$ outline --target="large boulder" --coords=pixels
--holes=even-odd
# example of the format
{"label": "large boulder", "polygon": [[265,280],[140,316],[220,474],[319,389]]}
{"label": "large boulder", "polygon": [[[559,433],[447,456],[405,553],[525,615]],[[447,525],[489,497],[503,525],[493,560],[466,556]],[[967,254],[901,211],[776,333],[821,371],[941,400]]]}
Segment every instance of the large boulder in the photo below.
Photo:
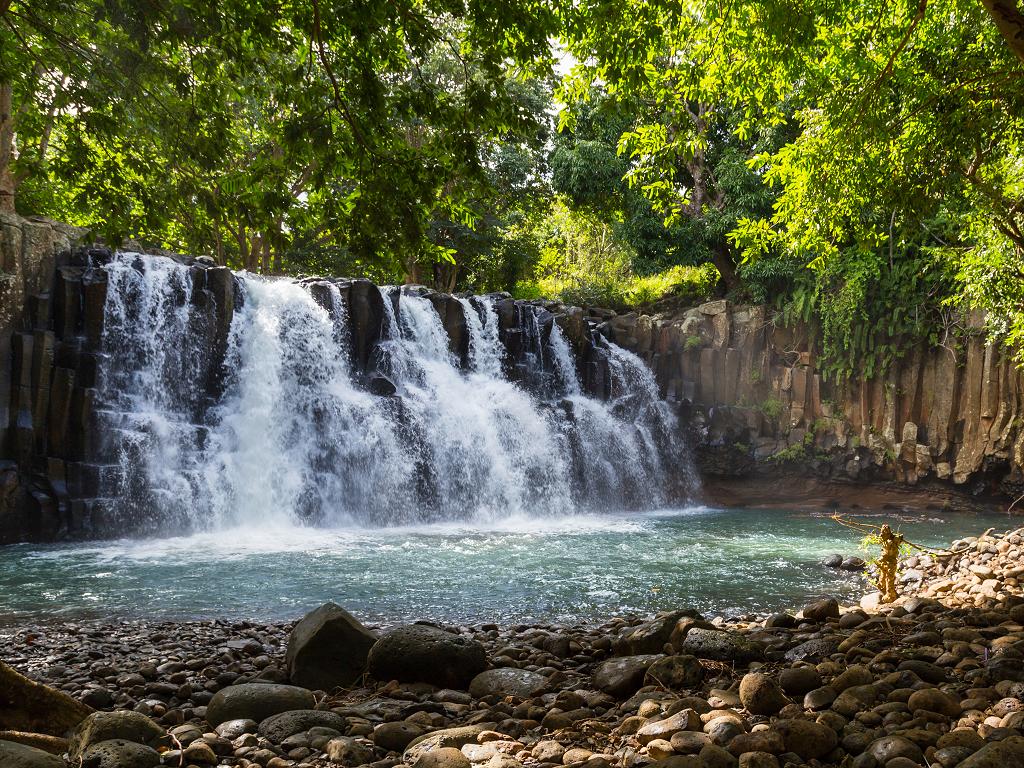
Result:
{"label": "large boulder", "polygon": [[485,669],[487,663],[485,647],[475,640],[428,625],[415,624],[396,628],[386,633],[371,648],[367,660],[369,672],[378,680],[399,680],[405,682],[424,682],[443,687],[465,689],[473,678]]}
{"label": "large boulder", "polygon": [[326,603],[308,614],[292,629],[287,643],[286,664],[290,681],[295,685],[306,688],[330,691],[335,688],[351,686],[365,672],[367,656],[377,637],[344,609],[333,603]]}
{"label": "large boulder", "polygon": [[0,740],[0,764],[5,768],[66,768],[63,760],[56,756],[39,749],[10,741]]}
{"label": "large boulder", "polygon": [[223,688],[214,695],[207,706],[206,717],[209,724],[214,727],[228,720],[245,719],[261,722],[273,715],[294,710],[306,710],[313,709],[316,703],[312,692],[304,688],[287,685],[268,683],[246,683]]}
{"label": "large boulder", "polygon": [[73,761],[80,759],[91,745],[114,740],[122,740],[155,748],[166,741],[166,734],[163,728],[146,716],[133,711],[120,710],[111,712],[95,712],[80,723],[72,734],[69,743],[69,754]]}
{"label": "large boulder", "polygon": [[486,696],[511,696],[523,699],[532,697],[543,690],[546,686],[548,681],[546,677],[536,672],[510,667],[487,670],[475,676],[469,685],[469,693],[476,698],[482,698]]}

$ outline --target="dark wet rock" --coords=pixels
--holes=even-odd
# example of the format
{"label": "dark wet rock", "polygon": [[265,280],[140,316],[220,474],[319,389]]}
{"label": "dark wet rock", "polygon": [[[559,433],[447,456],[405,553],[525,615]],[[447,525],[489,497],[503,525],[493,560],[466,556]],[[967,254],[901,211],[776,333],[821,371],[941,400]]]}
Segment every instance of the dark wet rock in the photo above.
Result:
{"label": "dark wet rock", "polygon": [[822,723],[805,720],[790,719],[777,721],[773,727],[782,734],[785,750],[794,753],[807,760],[821,758],[836,748],[838,741],[838,735],[832,729]]}
{"label": "dark wet rock", "polygon": [[91,745],[81,754],[81,768],[153,768],[160,764],[160,756],[158,752],[147,745],[121,739],[116,739],[97,742]]}
{"label": "dark wet rock", "polygon": [[58,757],[39,749],[10,741],[0,740],[0,765],[4,768],[65,768],[65,762]]}
{"label": "dark wet rock", "polygon": [[830,618],[838,618],[840,614],[839,605],[838,601],[834,598],[826,598],[807,605],[803,609],[802,613],[804,618],[809,621],[818,622],[823,622]]}
{"label": "dark wet rock", "polygon": [[308,614],[296,624],[289,635],[286,659],[287,671],[292,684],[309,689],[329,691],[338,687],[346,687],[357,681],[364,673],[370,649],[378,638],[349,613],[335,603],[326,603]]}
{"label": "dark wet rock", "polygon": [[331,728],[341,733],[347,728],[347,722],[345,718],[333,712],[318,710],[292,710],[273,715],[259,723],[258,734],[275,743],[279,743],[290,736],[317,727]]}
{"label": "dark wet rock", "polygon": [[782,670],[779,675],[779,683],[785,693],[792,696],[802,696],[821,685],[821,676],[815,667],[809,666],[791,667]]}
{"label": "dark wet rock", "polygon": [[414,739],[418,738],[424,734],[424,729],[416,724],[400,721],[379,724],[374,730],[372,736],[374,743],[380,747],[389,751],[402,752]]}
{"label": "dark wet rock", "polygon": [[287,711],[312,709],[316,702],[312,692],[304,688],[288,685],[269,683],[247,683],[223,688],[214,695],[207,706],[206,719],[213,727],[229,720],[248,719],[260,722],[274,715]]}
{"label": "dark wet rock", "polygon": [[386,633],[371,648],[368,658],[368,670],[378,680],[397,680],[405,682],[427,682],[438,686],[465,689],[470,681],[486,667],[486,652],[482,644],[470,638],[427,625],[416,624],[397,628]]}
{"label": "dark wet rock", "polygon": [[77,726],[69,741],[69,754],[73,760],[78,759],[91,745],[106,741],[119,739],[149,746],[157,746],[166,740],[166,733],[158,724],[148,717],[137,712],[124,710],[112,712],[95,712]]}

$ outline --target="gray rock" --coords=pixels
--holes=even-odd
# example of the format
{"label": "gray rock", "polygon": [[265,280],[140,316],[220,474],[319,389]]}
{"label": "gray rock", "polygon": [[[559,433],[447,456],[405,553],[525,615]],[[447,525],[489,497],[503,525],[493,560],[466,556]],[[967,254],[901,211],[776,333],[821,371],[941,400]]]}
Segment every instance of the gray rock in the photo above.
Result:
{"label": "gray rock", "polygon": [[260,722],[278,713],[294,710],[312,709],[316,702],[312,692],[306,689],[288,685],[269,683],[247,683],[225,687],[217,692],[207,705],[206,718],[210,725],[216,726],[228,720],[241,719],[248,719]]}
{"label": "gray rock", "polygon": [[76,727],[69,741],[69,754],[73,760],[77,760],[93,744],[118,739],[154,747],[162,743],[166,738],[165,730],[145,715],[132,711],[119,710],[112,712],[97,712],[90,715]]}
{"label": "gray rock", "polygon": [[345,718],[333,712],[320,710],[307,710],[287,711],[270,716],[261,722],[258,730],[259,734],[277,745],[290,736],[310,729],[314,727],[324,727],[333,729],[339,732],[344,732],[348,724]]}
{"label": "gray rock", "polygon": [[368,653],[377,639],[376,635],[365,628],[349,613],[334,603],[327,603],[308,614],[296,624],[289,635],[286,656],[286,663],[289,679],[295,685],[306,688],[329,691],[335,688],[349,686],[358,680],[365,671]]}
{"label": "gray rock", "polygon": [[94,743],[85,750],[81,757],[81,768],[153,768],[160,764],[160,756],[158,752],[149,746],[121,739],[115,739]]}
{"label": "gray rock", "polygon": [[647,669],[656,661],[663,657],[655,655],[638,655],[609,659],[598,665],[593,674],[593,684],[600,690],[618,698],[625,698],[636,692],[644,683],[644,679]]}
{"label": "gray rock", "polygon": [[532,697],[543,690],[547,684],[547,678],[538,673],[513,667],[486,670],[473,678],[469,685],[468,691],[473,697],[480,698],[487,696],[511,696],[523,699]]}
{"label": "gray rock", "polygon": [[417,624],[397,628],[386,633],[373,645],[368,656],[368,668],[373,677],[382,681],[396,679],[405,682],[426,682],[442,687],[465,689],[469,682],[486,667],[486,650],[478,641],[431,626]]}
{"label": "gray rock", "polygon": [[829,637],[813,638],[797,645],[786,652],[785,657],[787,661],[820,661],[835,652],[839,644],[836,639]]}
{"label": "gray rock", "polygon": [[4,768],[65,768],[65,762],[58,757],[42,750],[18,743],[0,740],[0,765]]}
{"label": "gray rock", "polygon": [[700,658],[723,661],[733,661],[743,663],[761,659],[763,655],[763,648],[747,640],[736,633],[695,627],[689,630],[681,647],[681,652]]}

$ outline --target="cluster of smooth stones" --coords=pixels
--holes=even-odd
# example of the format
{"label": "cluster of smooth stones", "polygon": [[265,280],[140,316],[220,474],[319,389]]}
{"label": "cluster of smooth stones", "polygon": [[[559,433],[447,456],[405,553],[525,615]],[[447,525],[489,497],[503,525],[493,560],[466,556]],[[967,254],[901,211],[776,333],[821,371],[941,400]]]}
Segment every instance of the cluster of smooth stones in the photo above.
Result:
{"label": "cluster of smooth stones", "polygon": [[0,756],[2,768],[141,768],[220,765],[302,768],[331,765],[426,768],[635,768],[767,768],[838,765],[860,768],[1013,768],[1024,764],[1024,604],[1019,579],[1024,570],[1023,530],[958,541],[951,557],[919,556],[903,570],[912,573],[917,593],[883,606],[870,594],[859,606],[840,606],[835,599],[820,599],[796,613],[738,622],[708,621],[691,611],[675,611],[646,620],[619,619],[594,627],[443,627],[422,622],[375,634],[334,603],[321,606],[292,627],[216,622],[68,627],[0,635],[0,654],[26,674],[49,683],[79,709],[80,721],[68,732],[38,737],[0,733]]}

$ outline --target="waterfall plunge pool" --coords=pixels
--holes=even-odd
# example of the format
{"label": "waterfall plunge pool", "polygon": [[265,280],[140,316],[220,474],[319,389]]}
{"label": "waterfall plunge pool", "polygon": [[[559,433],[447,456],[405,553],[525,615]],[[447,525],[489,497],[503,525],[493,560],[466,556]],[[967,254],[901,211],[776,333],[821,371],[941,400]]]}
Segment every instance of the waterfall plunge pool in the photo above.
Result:
{"label": "waterfall plunge pool", "polygon": [[[457,523],[397,528],[237,528],[174,538],[40,545],[26,544],[0,548],[0,623],[11,624],[48,620],[237,618],[262,621],[289,620],[328,600],[340,603],[363,621],[385,625],[420,619],[457,623],[572,623],[598,621],[625,614],[650,615],[661,609],[694,607],[709,615],[731,616],[797,608],[807,599],[824,593],[851,597],[865,588],[861,577],[821,566],[820,560],[830,553],[861,554],[857,534],[836,524],[827,516],[781,510],[745,510],[696,507],[643,513],[501,520],[481,525]],[[1008,525],[1005,515],[929,512],[912,515],[879,515],[877,520],[896,521],[911,540],[930,546],[947,546],[953,539]]]}

